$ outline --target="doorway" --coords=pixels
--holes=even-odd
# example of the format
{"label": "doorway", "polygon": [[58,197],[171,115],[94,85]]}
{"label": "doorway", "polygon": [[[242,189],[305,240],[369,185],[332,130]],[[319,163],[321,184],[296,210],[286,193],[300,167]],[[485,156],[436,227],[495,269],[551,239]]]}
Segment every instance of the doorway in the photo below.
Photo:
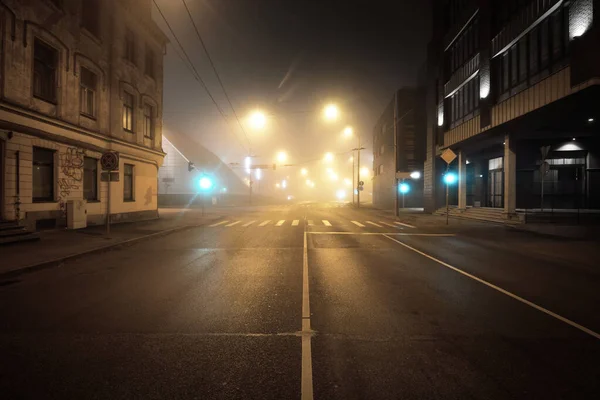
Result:
{"label": "doorway", "polygon": [[503,165],[503,157],[499,157],[494,159],[489,160],[488,171],[488,181],[487,206],[495,208],[504,208],[504,184],[503,180],[504,176]]}

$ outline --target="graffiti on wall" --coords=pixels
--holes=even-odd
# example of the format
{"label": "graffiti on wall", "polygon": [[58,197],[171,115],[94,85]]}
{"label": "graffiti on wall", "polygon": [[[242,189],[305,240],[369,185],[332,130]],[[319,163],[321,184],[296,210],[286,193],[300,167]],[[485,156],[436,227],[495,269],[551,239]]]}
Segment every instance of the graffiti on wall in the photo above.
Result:
{"label": "graffiti on wall", "polygon": [[66,215],[66,202],[72,191],[79,190],[83,179],[83,168],[84,164],[85,150],[72,147],[68,147],[65,152],[59,153],[60,161],[60,169],[61,175],[58,180],[59,200],[59,204],[62,212]]}

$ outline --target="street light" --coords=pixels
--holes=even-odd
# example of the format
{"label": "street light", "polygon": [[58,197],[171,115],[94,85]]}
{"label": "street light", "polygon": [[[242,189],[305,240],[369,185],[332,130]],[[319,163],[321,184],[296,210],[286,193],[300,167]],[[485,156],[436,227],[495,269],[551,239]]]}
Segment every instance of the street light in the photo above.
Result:
{"label": "street light", "polygon": [[336,121],[339,115],[339,111],[338,107],[334,104],[330,104],[325,107],[324,111],[324,115],[325,119],[329,121]]}
{"label": "street light", "polygon": [[248,121],[251,127],[256,130],[261,130],[265,128],[267,120],[266,116],[262,111],[256,110],[255,109],[248,117]]}
{"label": "street light", "polygon": [[277,161],[281,163],[285,162],[287,159],[287,153],[283,151],[280,151],[277,155]]}
{"label": "street light", "polygon": [[370,173],[368,168],[367,167],[363,167],[361,168],[360,169],[360,174],[366,176],[370,174],[368,173]]}
{"label": "street light", "polygon": [[205,177],[200,178],[199,182],[199,186],[202,191],[206,191],[210,190],[213,186],[213,182],[209,177],[203,176]]}
{"label": "street light", "polygon": [[334,157],[333,153],[329,152],[325,154],[324,159],[325,162],[332,162],[334,158]]}
{"label": "street light", "polygon": [[301,170],[301,174],[302,176],[306,176],[308,172],[306,168],[302,168]]}
{"label": "street light", "polygon": [[348,137],[352,136],[353,132],[353,131],[352,127],[349,126],[345,128],[343,132],[346,137]]}

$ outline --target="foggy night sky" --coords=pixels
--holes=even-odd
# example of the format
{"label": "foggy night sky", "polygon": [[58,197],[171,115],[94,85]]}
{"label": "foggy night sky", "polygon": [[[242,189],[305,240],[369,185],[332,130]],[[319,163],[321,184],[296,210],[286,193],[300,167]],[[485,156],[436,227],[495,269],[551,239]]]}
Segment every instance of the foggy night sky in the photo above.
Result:
{"label": "foggy night sky", "polygon": [[[246,128],[257,163],[271,163],[277,150],[286,150],[292,163],[317,158],[327,151],[342,152],[356,146],[356,141],[341,138],[340,133],[347,123],[361,133],[365,147],[370,149],[372,128],[396,88],[416,84],[418,72],[424,65],[427,43],[430,36],[430,0],[340,1],[318,0],[186,0],[232,102],[242,122],[250,111],[258,108],[270,114],[267,131],[259,132]],[[155,20],[171,40],[165,56],[163,113],[166,136],[171,129],[184,133],[213,152],[225,162],[240,162],[247,153],[248,144],[229,107],[197,38],[181,0],[156,0],[215,98],[230,120],[230,127],[226,124],[209,98],[179,57],[176,43],[155,8],[153,14]],[[321,113],[323,106],[330,101],[339,105],[344,115],[336,125],[323,122]],[[368,149],[364,165],[371,167],[372,153]]]}

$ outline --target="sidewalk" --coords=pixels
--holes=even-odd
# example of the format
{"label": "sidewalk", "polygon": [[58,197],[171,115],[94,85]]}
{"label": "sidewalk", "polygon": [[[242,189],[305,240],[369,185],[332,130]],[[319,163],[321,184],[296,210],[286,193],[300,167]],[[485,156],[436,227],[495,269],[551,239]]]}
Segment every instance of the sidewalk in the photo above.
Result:
{"label": "sidewalk", "polygon": [[204,224],[222,217],[218,212],[207,211],[203,218],[201,210],[195,209],[159,209],[160,218],[155,220],[126,223],[112,225],[110,235],[106,235],[106,230],[104,226],[96,226],[78,230],[57,230],[40,232],[41,241],[18,243],[0,247],[0,279],[25,272],[57,265],[67,260],[79,257],[94,252],[104,251],[116,246],[126,244],[145,239],[149,239],[177,231]]}

